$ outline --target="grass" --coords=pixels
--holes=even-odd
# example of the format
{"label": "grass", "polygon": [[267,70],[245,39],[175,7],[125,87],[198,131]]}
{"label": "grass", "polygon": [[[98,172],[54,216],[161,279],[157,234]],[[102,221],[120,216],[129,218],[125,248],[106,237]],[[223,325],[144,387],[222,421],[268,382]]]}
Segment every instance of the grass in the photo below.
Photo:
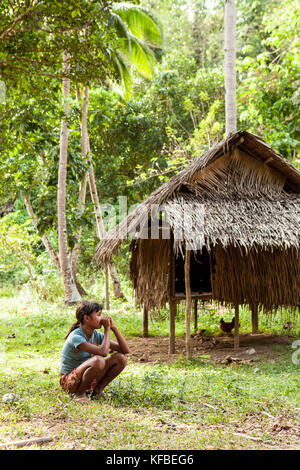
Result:
{"label": "grass", "polygon": [[[106,398],[101,402],[78,403],[59,388],[58,379],[59,356],[66,332],[74,320],[74,307],[67,307],[61,302],[52,303],[38,300],[26,286],[22,291],[5,290],[4,296],[0,294],[0,333],[1,337],[0,356],[0,412],[1,422],[0,441],[6,442],[24,438],[51,435],[54,441],[43,445],[45,449],[234,449],[300,448],[297,435],[300,403],[299,394],[299,365],[292,361],[293,350],[290,343],[274,346],[275,363],[261,359],[255,362],[231,367],[201,357],[188,361],[182,357],[170,363],[142,364],[130,360],[125,370],[106,390]],[[112,315],[120,329],[127,337],[138,337],[142,330],[142,314],[129,302],[112,301]],[[219,315],[216,309],[201,312],[199,321],[209,334],[218,333],[218,323]],[[286,318],[286,314],[271,319],[261,317],[260,330],[277,334],[287,334],[281,327]],[[166,312],[162,311],[160,317],[150,321],[150,335],[168,335],[168,320]],[[250,331],[248,311],[241,311],[242,331]],[[177,334],[184,334],[184,312],[179,312],[176,327]],[[12,401],[4,403],[3,398],[10,392],[14,395]],[[298,322],[293,331],[295,338],[300,336]],[[231,319],[231,312],[227,312],[224,319]]]}

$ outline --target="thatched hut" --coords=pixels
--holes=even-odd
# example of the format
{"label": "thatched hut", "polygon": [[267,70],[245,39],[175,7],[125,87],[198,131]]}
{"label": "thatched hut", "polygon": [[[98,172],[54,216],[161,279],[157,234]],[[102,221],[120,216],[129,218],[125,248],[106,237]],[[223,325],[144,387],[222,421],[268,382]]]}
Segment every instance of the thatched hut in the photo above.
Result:
{"label": "thatched hut", "polygon": [[[281,306],[288,307],[294,312],[300,310],[300,172],[258,136],[245,131],[239,131],[216,145],[156,190],[99,243],[95,256],[97,263],[105,263],[119,250],[125,238],[132,237],[130,271],[137,301],[144,306],[144,334],[147,334],[148,311],[170,305],[170,353],[174,352],[176,303],[184,298],[188,302],[188,314],[191,300],[214,300],[234,307],[238,325],[238,305],[248,305],[252,311],[253,332],[257,330],[258,311],[274,312]],[[238,347],[238,326],[235,331],[235,346]],[[187,324],[189,336],[189,318]]]}

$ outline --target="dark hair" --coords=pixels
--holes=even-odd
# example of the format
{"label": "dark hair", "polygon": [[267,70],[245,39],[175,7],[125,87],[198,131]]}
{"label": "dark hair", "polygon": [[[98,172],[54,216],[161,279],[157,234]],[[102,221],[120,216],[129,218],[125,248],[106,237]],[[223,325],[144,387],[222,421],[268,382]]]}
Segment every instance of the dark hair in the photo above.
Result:
{"label": "dark hair", "polygon": [[102,311],[103,309],[103,305],[93,301],[83,301],[77,306],[76,313],[76,317],[77,321],[71,326],[65,338],[66,339],[72,331],[79,327],[82,322],[83,322],[84,316],[84,315],[88,315],[89,316],[94,312]]}

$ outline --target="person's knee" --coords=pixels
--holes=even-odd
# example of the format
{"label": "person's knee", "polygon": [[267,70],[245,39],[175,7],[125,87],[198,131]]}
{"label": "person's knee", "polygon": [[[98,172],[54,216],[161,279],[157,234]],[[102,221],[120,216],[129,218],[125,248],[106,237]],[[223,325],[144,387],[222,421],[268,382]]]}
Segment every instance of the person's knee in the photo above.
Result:
{"label": "person's knee", "polygon": [[120,365],[120,367],[124,368],[127,364],[128,360],[126,356],[122,353],[116,353],[115,356],[116,362],[117,360],[118,365]]}
{"label": "person's knee", "polygon": [[92,367],[97,370],[103,370],[105,367],[105,359],[101,356],[94,356],[93,359]]}

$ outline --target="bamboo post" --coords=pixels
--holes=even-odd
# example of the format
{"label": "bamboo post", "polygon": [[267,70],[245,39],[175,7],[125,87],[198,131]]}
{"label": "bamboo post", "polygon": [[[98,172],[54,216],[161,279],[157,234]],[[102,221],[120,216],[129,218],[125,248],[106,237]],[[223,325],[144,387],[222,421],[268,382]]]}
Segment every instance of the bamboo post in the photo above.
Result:
{"label": "bamboo post", "polygon": [[197,314],[198,306],[198,301],[199,300],[195,299],[194,304],[194,332],[198,331],[197,330],[197,324],[198,318]]}
{"label": "bamboo post", "polygon": [[169,354],[174,354],[175,352],[175,321],[177,310],[176,300],[170,300],[170,318],[169,329],[170,327],[169,334]]}
{"label": "bamboo post", "polygon": [[237,303],[235,306],[235,321],[234,326],[235,324],[234,331],[234,350],[238,350],[239,348],[239,306]]}
{"label": "bamboo post", "polygon": [[258,333],[258,306],[256,303],[251,305],[252,324],[252,332],[253,334]]}
{"label": "bamboo post", "polygon": [[185,283],[186,305],[186,354],[188,359],[192,358],[191,336],[190,331],[190,323],[191,303],[191,299],[190,276],[190,254],[191,254],[190,250],[186,249],[185,256]]}
{"label": "bamboo post", "polygon": [[143,337],[148,337],[148,310],[144,304],[143,317]]}
{"label": "bamboo post", "polygon": [[170,261],[169,284],[169,297],[170,295],[169,304],[170,309],[169,318],[169,354],[175,354],[175,321],[177,310],[177,305],[175,299],[175,260],[173,248],[173,234],[171,234],[170,243]]}
{"label": "bamboo post", "polygon": [[105,264],[105,283],[106,301],[106,310],[110,311],[110,305],[109,288],[109,283],[108,270],[108,266],[109,265]]}

